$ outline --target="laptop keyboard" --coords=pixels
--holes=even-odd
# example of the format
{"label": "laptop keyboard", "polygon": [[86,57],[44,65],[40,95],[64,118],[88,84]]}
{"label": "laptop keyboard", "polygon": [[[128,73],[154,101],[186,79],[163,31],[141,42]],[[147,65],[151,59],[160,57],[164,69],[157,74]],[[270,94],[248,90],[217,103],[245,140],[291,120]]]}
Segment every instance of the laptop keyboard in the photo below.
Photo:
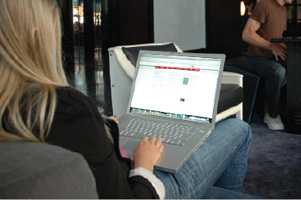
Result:
{"label": "laptop keyboard", "polygon": [[153,138],[151,137],[161,138],[162,142],[165,143],[169,144],[182,146],[184,145],[186,140],[192,136],[194,135],[190,126],[177,123],[173,123],[168,121],[162,123],[162,119],[158,120],[154,119],[149,119],[133,118],[135,119],[131,119],[127,127],[127,129],[120,132],[120,135],[124,136],[140,138],[148,137]]}

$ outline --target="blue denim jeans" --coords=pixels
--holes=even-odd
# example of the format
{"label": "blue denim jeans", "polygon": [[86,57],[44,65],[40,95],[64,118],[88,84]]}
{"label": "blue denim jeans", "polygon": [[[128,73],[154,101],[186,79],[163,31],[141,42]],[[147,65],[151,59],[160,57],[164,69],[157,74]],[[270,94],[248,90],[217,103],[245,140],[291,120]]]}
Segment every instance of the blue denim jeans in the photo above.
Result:
{"label": "blue denim jeans", "polygon": [[286,69],[281,64],[277,62],[273,59],[262,57],[250,56],[246,56],[246,62],[249,63],[245,65],[241,65],[240,68],[243,68],[260,76],[264,81],[264,91],[265,97],[266,111],[271,115],[269,116],[276,117],[279,113],[279,108],[281,89],[286,83]]}
{"label": "blue denim jeans", "polygon": [[213,185],[214,186],[237,191],[241,191],[243,187],[243,184],[247,169],[248,154],[249,146],[251,139],[251,130],[248,124],[237,119],[229,119],[217,124],[215,129],[202,146],[197,151],[193,153],[189,160],[188,159],[176,174],[172,174],[160,171],[156,171],[155,173],[164,184],[166,189],[166,198],[203,198]]}

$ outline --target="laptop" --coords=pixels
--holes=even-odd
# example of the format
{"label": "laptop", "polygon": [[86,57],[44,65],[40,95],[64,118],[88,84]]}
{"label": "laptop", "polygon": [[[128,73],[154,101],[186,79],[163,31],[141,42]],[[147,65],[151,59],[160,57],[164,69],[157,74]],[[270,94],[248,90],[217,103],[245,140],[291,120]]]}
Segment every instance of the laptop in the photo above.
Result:
{"label": "laptop", "polygon": [[145,137],[160,137],[165,147],[165,150],[159,163],[154,167],[164,171],[175,173],[191,155],[195,151],[203,144],[214,128],[221,83],[221,77],[225,60],[225,55],[219,54],[205,54],[150,51],[140,51],[136,66],[136,76],[133,82],[129,103],[126,114],[120,117],[119,123],[120,133],[120,143],[126,151],[129,158],[132,158],[133,153],[138,143]]}

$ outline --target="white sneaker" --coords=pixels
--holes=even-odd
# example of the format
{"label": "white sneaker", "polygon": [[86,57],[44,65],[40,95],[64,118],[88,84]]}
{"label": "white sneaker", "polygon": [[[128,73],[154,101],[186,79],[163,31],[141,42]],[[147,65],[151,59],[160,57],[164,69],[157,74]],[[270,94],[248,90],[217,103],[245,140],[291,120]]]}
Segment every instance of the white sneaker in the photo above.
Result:
{"label": "white sneaker", "polygon": [[284,126],[281,119],[279,115],[277,117],[273,118],[267,113],[266,112],[264,119],[264,121],[267,125],[269,129],[274,130],[284,130]]}

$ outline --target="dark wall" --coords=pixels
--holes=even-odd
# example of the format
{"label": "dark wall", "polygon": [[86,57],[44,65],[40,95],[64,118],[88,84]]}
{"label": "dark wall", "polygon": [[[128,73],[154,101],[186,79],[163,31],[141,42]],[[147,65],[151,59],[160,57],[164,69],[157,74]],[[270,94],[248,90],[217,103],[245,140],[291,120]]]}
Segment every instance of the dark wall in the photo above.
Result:
{"label": "dark wall", "polygon": [[240,16],[240,0],[206,0],[206,8],[207,12],[206,16],[207,20],[207,51],[215,53],[226,53],[228,57],[240,55],[243,50],[243,43],[241,37],[241,35],[243,28],[245,18]]}
{"label": "dark wall", "polygon": [[146,43],[153,42],[153,0],[112,0],[112,16],[112,43],[115,45],[120,45],[133,44]]}

